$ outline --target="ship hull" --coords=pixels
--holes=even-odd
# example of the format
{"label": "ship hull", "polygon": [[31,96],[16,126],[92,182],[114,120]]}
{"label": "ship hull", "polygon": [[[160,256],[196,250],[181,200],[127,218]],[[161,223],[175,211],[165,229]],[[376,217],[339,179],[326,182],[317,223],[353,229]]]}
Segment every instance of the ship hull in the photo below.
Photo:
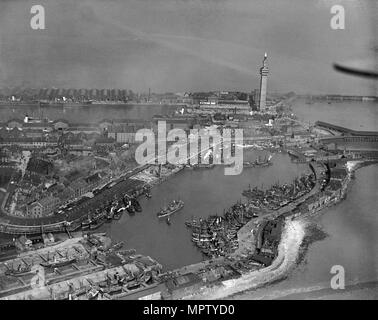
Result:
{"label": "ship hull", "polygon": [[69,265],[77,261],[75,260],[77,259],[70,259],[60,262],[55,262],[47,263],[49,262],[43,263],[41,263],[41,266],[48,268],[55,268]]}
{"label": "ship hull", "polygon": [[162,215],[158,214],[158,217],[161,218],[168,217],[178,211],[182,209],[183,207],[184,206],[178,208],[163,214]]}

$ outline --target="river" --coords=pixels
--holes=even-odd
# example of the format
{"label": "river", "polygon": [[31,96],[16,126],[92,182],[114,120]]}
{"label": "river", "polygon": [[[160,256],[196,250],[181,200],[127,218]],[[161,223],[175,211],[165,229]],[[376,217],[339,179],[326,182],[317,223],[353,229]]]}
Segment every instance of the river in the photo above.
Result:
{"label": "river", "polygon": [[153,105],[149,106],[143,105],[120,105],[107,105],[109,106],[92,105],[89,107],[43,107],[39,108],[37,105],[29,106],[0,106],[0,117],[1,121],[7,121],[11,119],[23,119],[27,113],[28,117],[42,118],[46,118],[51,120],[64,119],[72,123],[95,123],[105,119],[140,119],[151,120],[154,114],[166,114],[174,112],[178,107],[173,106]]}

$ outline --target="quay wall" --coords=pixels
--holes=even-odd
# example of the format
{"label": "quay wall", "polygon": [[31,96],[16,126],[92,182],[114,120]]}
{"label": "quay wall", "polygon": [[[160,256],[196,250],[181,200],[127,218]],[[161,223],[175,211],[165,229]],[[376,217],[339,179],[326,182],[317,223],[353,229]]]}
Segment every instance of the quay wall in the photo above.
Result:
{"label": "quay wall", "polygon": [[[75,219],[66,218],[54,223],[38,223],[38,219],[35,225],[31,223],[23,225],[24,224],[17,224],[13,223],[5,217],[0,218],[0,233],[3,233],[17,235],[33,234],[50,233],[55,233],[70,232],[75,231],[81,227],[81,223],[86,217],[86,215],[83,215]],[[141,184],[140,186],[136,186],[130,189],[124,190],[125,192],[129,192],[140,191],[143,187],[147,185],[152,186],[159,184],[165,181],[172,176],[183,170],[185,166],[180,166],[169,174],[159,178],[155,181],[151,183],[146,182]],[[120,183],[124,179],[118,179]],[[142,169],[146,169],[146,166],[143,166]],[[142,170],[137,170],[136,174],[137,173]]]}

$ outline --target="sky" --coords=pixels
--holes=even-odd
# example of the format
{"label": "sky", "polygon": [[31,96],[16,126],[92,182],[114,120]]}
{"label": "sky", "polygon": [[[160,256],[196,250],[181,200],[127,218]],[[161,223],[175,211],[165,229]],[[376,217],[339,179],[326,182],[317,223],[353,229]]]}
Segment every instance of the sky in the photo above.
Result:
{"label": "sky", "polygon": [[[136,91],[171,92],[226,90],[250,91],[259,87],[259,71],[264,53],[268,53],[269,78],[268,91],[277,92],[358,94],[376,94],[376,84],[372,81],[338,73],[331,68],[334,62],[346,62],[358,59],[374,61],[378,46],[374,27],[377,21],[377,3],[373,0],[212,0],[81,0],[49,1],[0,0],[0,87],[12,86],[79,88],[122,88]],[[46,30],[33,30],[30,26],[31,15],[30,8],[36,4],[44,5],[46,20]],[[332,15],[330,8],[336,3],[345,6],[345,30],[332,30],[330,26]]]}

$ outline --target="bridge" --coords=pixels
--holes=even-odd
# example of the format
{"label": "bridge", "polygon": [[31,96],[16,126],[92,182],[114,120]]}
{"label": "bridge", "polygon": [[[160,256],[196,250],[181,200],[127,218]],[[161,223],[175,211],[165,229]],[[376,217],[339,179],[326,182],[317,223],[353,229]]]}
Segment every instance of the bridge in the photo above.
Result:
{"label": "bridge", "polygon": [[312,95],[306,94],[308,95],[298,95],[298,97],[304,98],[312,100],[317,100],[338,101],[377,101],[378,97],[376,96],[366,96],[346,95],[339,95],[335,94],[327,95]]}
{"label": "bridge", "polygon": [[378,150],[378,132],[374,131],[358,131],[328,123],[327,122],[317,121],[315,124],[315,126],[329,130],[339,133],[339,135],[332,136],[321,138],[320,137],[319,142],[325,145],[334,145],[334,149],[343,149],[351,151],[362,152],[362,151],[371,152]]}

